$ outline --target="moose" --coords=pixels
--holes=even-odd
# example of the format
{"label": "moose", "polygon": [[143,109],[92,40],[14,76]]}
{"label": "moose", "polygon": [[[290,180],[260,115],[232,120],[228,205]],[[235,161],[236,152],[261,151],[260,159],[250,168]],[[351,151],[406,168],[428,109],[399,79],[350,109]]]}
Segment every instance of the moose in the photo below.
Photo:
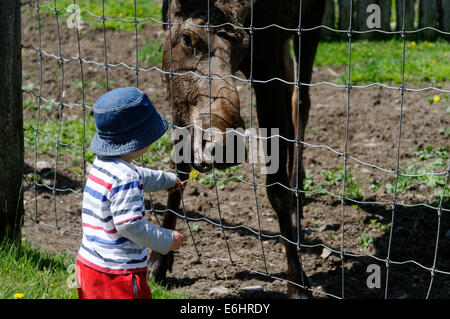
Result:
{"label": "moose", "polygon": [[[163,46],[163,68],[167,85],[167,94],[173,104],[174,124],[179,127],[185,127],[198,122],[203,129],[213,128],[223,131],[245,127],[241,117],[238,91],[230,75],[240,70],[253,83],[259,127],[279,129],[279,134],[295,143],[280,139],[279,146],[279,170],[266,175],[266,183],[274,186],[266,187],[268,198],[278,217],[281,235],[287,239],[284,243],[287,259],[287,280],[295,284],[288,283],[288,297],[293,298],[311,298],[309,283],[302,267],[297,248],[292,242],[296,242],[299,232],[303,198],[300,194],[281,186],[303,186],[302,144],[297,141],[303,141],[310,108],[309,86],[313,70],[313,64],[320,35],[320,28],[312,28],[321,25],[326,0],[287,0],[281,1],[263,0],[164,0],[162,14],[166,36]],[[200,160],[176,164],[180,180],[186,180],[192,167],[204,173],[213,167],[220,168],[237,163],[216,164],[205,159],[199,149],[192,145],[192,156]],[[173,254],[162,255],[152,251],[149,263],[152,275],[157,282],[165,281],[167,270],[171,271],[174,260]],[[169,194],[167,205],[168,210],[178,211],[181,201],[181,191]],[[176,215],[166,211],[162,227],[174,229],[176,225]],[[208,142],[212,148],[226,147],[224,140],[219,133]],[[290,41],[293,41],[295,62],[291,57]],[[275,78],[282,79],[298,86],[275,80],[268,81]]]}

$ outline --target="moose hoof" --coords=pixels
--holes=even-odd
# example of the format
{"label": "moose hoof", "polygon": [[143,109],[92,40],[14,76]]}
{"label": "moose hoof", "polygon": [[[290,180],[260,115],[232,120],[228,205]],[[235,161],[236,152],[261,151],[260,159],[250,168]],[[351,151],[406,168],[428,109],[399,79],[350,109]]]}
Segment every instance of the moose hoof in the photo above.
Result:
{"label": "moose hoof", "polygon": [[152,252],[150,257],[149,264],[150,272],[151,270],[150,276],[158,283],[165,283],[166,279],[167,270],[172,271],[173,259],[173,253],[171,252],[165,255],[162,255],[156,252]]}
{"label": "moose hoof", "polygon": [[290,299],[312,299],[312,296],[311,291],[298,287],[291,287],[293,288],[288,288],[288,295]]}

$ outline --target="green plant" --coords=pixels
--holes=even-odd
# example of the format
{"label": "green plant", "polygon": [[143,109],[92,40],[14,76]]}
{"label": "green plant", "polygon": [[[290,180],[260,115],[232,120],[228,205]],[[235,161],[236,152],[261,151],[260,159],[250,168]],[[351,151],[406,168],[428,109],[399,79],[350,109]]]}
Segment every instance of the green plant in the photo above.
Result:
{"label": "green plant", "polygon": [[[242,167],[236,166],[227,168],[223,171],[221,171],[215,170],[214,175],[215,176],[217,180],[216,179],[217,188],[221,190],[224,189],[227,184],[231,182],[239,182],[239,180],[243,177],[241,176],[234,176],[234,173],[239,170]],[[199,180],[200,183],[211,186],[214,184],[212,177],[213,176],[211,173],[210,175],[201,177]]]}
{"label": "green plant", "polygon": [[164,135],[152,144],[147,152],[143,157],[143,162],[147,164],[152,165],[157,164],[161,162],[166,162],[169,160],[173,144],[171,136],[173,135],[169,129]]}
{"label": "green plant", "polygon": [[199,232],[201,230],[199,225],[197,224],[192,224],[191,226],[190,224],[189,230],[190,228],[190,232],[195,233]]}
{"label": "green plant", "polygon": [[381,231],[385,233],[385,234],[389,232],[390,228],[389,224],[387,222],[383,223],[375,219],[371,219],[369,222],[369,229],[373,229]]}
{"label": "green plant", "polygon": [[439,134],[441,135],[448,136],[446,137],[450,136],[450,127],[444,128],[445,127],[440,127],[439,130]]}
{"label": "green plant", "polygon": [[[59,151],[59,156],[71,156],[72,160],[70,165],[77,162],[79,158],[82,158],[83,132],[85,132],[85,148],[88,148],[89,143],[96,132],[94,117],[86,116],[85,123],[82,118],[74,120],[62,120],[60,132],[59,129],[59,121],[46,118],[40,119],[39,131],[43,133],[38,134],[37,142],[35,139],[36,125],[35,120],[25,121],[24,126],[24,139],[25,143],[26,157],[33,157],[35,143],[37,143],[39,153],[52,156],[56,156],[56,142],[58,139],[58,131],[60,144]],[[92,163],[96,155],[86,149],[85,158],[87,162]]]}
{"label": "green plant", "polygon": [[303,182],[303,190],[307,192],[306,194],[305,192],[305,197],[308,198],[312,196],[311,192],[319,191],[320,195],[324,195],[326,193],[324,192],[320,192],[320,190],[324,190],[323,184],[319,183],[316,184],[314,181],[313,175],[305,171],[305,176]]}
{"label": "green plant", "polygon": [[[347,171],[344,176],[344,167],[339,166],[329,171],[322,169],[320,170],[325,179],[333,185],[338,185],[343,183],[345,176],[345,186],[346,192],[345,196],[351,199],[358,200],[363,199],[364,193],[359,183],[353,179],[353,175],[350,172],[350,167],[347,167]],[[342,196],[342,189],[338,195]]]}
{"label": "green plant", "polygon": [[162,41],[160,40],[154,40],[152,41],[146,41],[144,45],[145,46],[140,47],[138,56],[139,60],[140,60],[153,65],[161,65],[162,57],[162,51],[160,50]]}
{"label": "green plant", "polygon": [[[334,168],[330,171],[324,169],[320,169],[321,174],[325,177],[326,181],[330,182],[333,184],[338,184],[344,180],[344,171],[343,173],[344,168],[341,166],[337,166],[339,167]],[[347,179],[348,177],[350,175],[347,175]]]}
{"label": "green plant", "polygon": [[365,249],[369,247],[373,242],[374,241],[373,237],[366,233],[363,233],[361,236],[359,243],[359,246]]}
{"label": "green plant", "polygon": [[369,187],[369,190],[378,190],[381,186],[382,185],[378,182],[380,181],[374,180],[373,180]]}
{"label": "green plant", "polygon": [[[435,191],[432,196],[439,199],[442,195],[443,187],[445,183],[445,176],[441,175],[431,175],[429,173],[439,168],[440,171],[445,170],[448,164],[449,147],[445,147],[436,149],[432,146],[428,146],[424,149],[420,147],[413,154],[417,157],[412,159],[403,174],[414,175],[420,175],[415,177],[400,175],[398,176],[397,187],[397,193],[401,193],[423,184],[427,189]],[[395,177],[392,177],[392,182],[385,185],[385,193],[394,193],[395,189]],[[445,196],[446,197],[450,196],[449,188],[447,188]]]}

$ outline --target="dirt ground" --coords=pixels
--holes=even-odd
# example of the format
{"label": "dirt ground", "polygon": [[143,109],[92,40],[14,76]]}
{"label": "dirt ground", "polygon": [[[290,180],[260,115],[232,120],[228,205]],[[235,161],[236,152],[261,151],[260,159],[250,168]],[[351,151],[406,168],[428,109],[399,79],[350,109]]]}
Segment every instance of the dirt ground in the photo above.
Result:
{"label": "dirt ground", "polygon": [[[379,203],[363,205],[342,204],[337,197],[316,194],[306,199],[302,224],[302,263],[317,298],[328,298],[327,293],[341,297],[342,278],[346,298],[384,298],[386,284],[386,261],[389,245],[389,232],[370,224],[370,220],[393,226],[388,282],[388,298],[425,298],[430,284],[431,272],[422,267],[433,267],[437,235],[439,229],[438,246],[435,269],[450,273],[450,220],[448,212],[442,212],[439,226],[437,210],[414,207],[397,206],[392,223],[391,194],[385,192],[383,185],[393,182],[393,174],[348,159],[348,168],[365,193],[362,201]],[[286,298],[287,283],[259,274],[266,272],[260,241],[255,234],[240,226],[244,225],[258,232],[258,220],[255,197],[251,186],[241,182],[231,182],[218,192],[221,214],[231,258],[238,266],[230,266],[230,257],[221,230],[205,219],[219,224],[218,205],[214,188],[200,183],[189,183],[184,194],[185,213],[189,217],[199,219],[190,222],[196,229],[184,250],[176,253],[173,272],[168,275],[169,288],[187,292],[194,298]],[[25,187],[25,210],[27,216],[38,217],[39,224],[26,217],[22,237],[46,250],[76,255],[81,239],[81,196],[83,181],[68,168],[72,164],[81,166],[80,159],[62,157],[57,177],[57,188],[76,190],[55,193],[43,187],[37,189],[37,210],[33,186]],[[355,158],[388,170],[395,169],[401,100],[399,91],[375,86],[351,90],[348,152]],[[444,103],[430,105],[427,100],[438,93],[429,89],[423,92],[405,92],[400,154],[400,169],[406,169],[418,147],[432,145],[435,149],[449,146],[448,138],[439,132],[439,127],[449,127],[450,115],[445,113]],[[342,153],[344,149],[347,102],[345,89],[322,85],[310,89],[312,105],[305,141],[313,145],[326,145]],[[123,63],[135,67],[135,33],[107,32],[107,59],[110,64]],[[343,158],[326,149],[306,146],[304,152],[305,170],[319,183],[321,168],[329,171],[344,164]],[[139,72],[139,88],[148,93],[158,110],[171,120],[171,109],[158,71]],[[274,277],[285,278],[287,265],[282,242],[276,236],[262,240],[268,272]],[[42,96],[60,101],[61,72],[58,58],[43,56],[43,79]],[[81,35],[81,57],[104,64],[103,32],[84,29]],[[262,234],[271,235],[279,234],[277,217],[266,196],[266,186],[256,189]],[[81,89],[73,86],[80,78],[80,62],[75,59],[64,63],[64,103],[81,103]],[[39,54],[26,46],[23,50],[23,83],[39,86]],[[43,51],[58,56],[58,39],[54,17],[42,17],[41,40]],[[120,65],[108,68],[109,88],[136,85],[136,73]],[[397,201],[404,204],[428,203],[437,202],[428,188],[420,186],[399,194]],[[61,54],[65,57],[79,56],[76,33],[61,24]],[[147,197],[147,218],[157,224],[162,218],[162,213],[152,213],[150,209],[164,210],[168,194],[160,192]],[[430,298],[450,298],[450,275],[438,273],[434,276]],[[35,16],[24,17],[22,44],[39,47]],[[101,65],[83,63],[85,82],[105,81],[105,68]],[[241,100],[241,112],[247,126],[251,118],[247,83],[237,83]],[[146,25],[138,35],[139,46],[152,39],[161,39],[164,35],[159,27]],[[366,282],[369,275],[367,266],[375,263],[381,268],[381,288],[368,289]],[[333,75],[344,70],[325,68],[315,68],[312,82],[333,81]],[[101,86],[89,85],[85,93],[86,104],[91,105],[106,89]],[[63,111],[63,120],[80,118],[80,107],[66,107]],[[251,165],[247,163],[234,173],[251,182]],[[34,171],[34,151],[29,151],[26,160],[27,173]],[[327,184],[327,190],[338,195],[343,183]],[[364,233],[370,234],[374,241],[364,248],[360,243]],[[29,109],[24,112],[25,119],[36,119],[37,111]],[[265,184],[264,177],[256,166],[256,183]],[[38,153],[38,161],[50,162],[52,158]],[[343,243],[347,254],[342,262],[339,252]],[[48,113],[57,121],[58,106]],[[177,227],[189,233],[186,225],[181,219]],[[370,189],[375,179],[383,187]],[[52,175],[42,182],[53,186]],[[197,258],[196,251],[210,257]],[[140,61],[140,67],[151,68]],[[329,252],[324,246],[331,248],[337,252]],[[62,229],[47,226],[56,224]]]}

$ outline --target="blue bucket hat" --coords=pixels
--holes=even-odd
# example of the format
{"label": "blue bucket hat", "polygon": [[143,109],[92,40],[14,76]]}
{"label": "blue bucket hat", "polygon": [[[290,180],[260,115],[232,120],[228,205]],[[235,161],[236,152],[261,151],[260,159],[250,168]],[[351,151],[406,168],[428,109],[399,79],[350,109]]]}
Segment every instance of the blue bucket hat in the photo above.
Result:
{"label": "blue bucket hat", "polygon": [[159,113],[158,113],[147,95],[138,89],[133,87],[120,88],[110,91],[99,98],[94,105],[93,109],[97,132],[92,141],[90,147],[91,151],[98,155],[107,156],[118,156],[134,152],[144,148],[150,145],[164,134],[168,128],[168,121]]}

